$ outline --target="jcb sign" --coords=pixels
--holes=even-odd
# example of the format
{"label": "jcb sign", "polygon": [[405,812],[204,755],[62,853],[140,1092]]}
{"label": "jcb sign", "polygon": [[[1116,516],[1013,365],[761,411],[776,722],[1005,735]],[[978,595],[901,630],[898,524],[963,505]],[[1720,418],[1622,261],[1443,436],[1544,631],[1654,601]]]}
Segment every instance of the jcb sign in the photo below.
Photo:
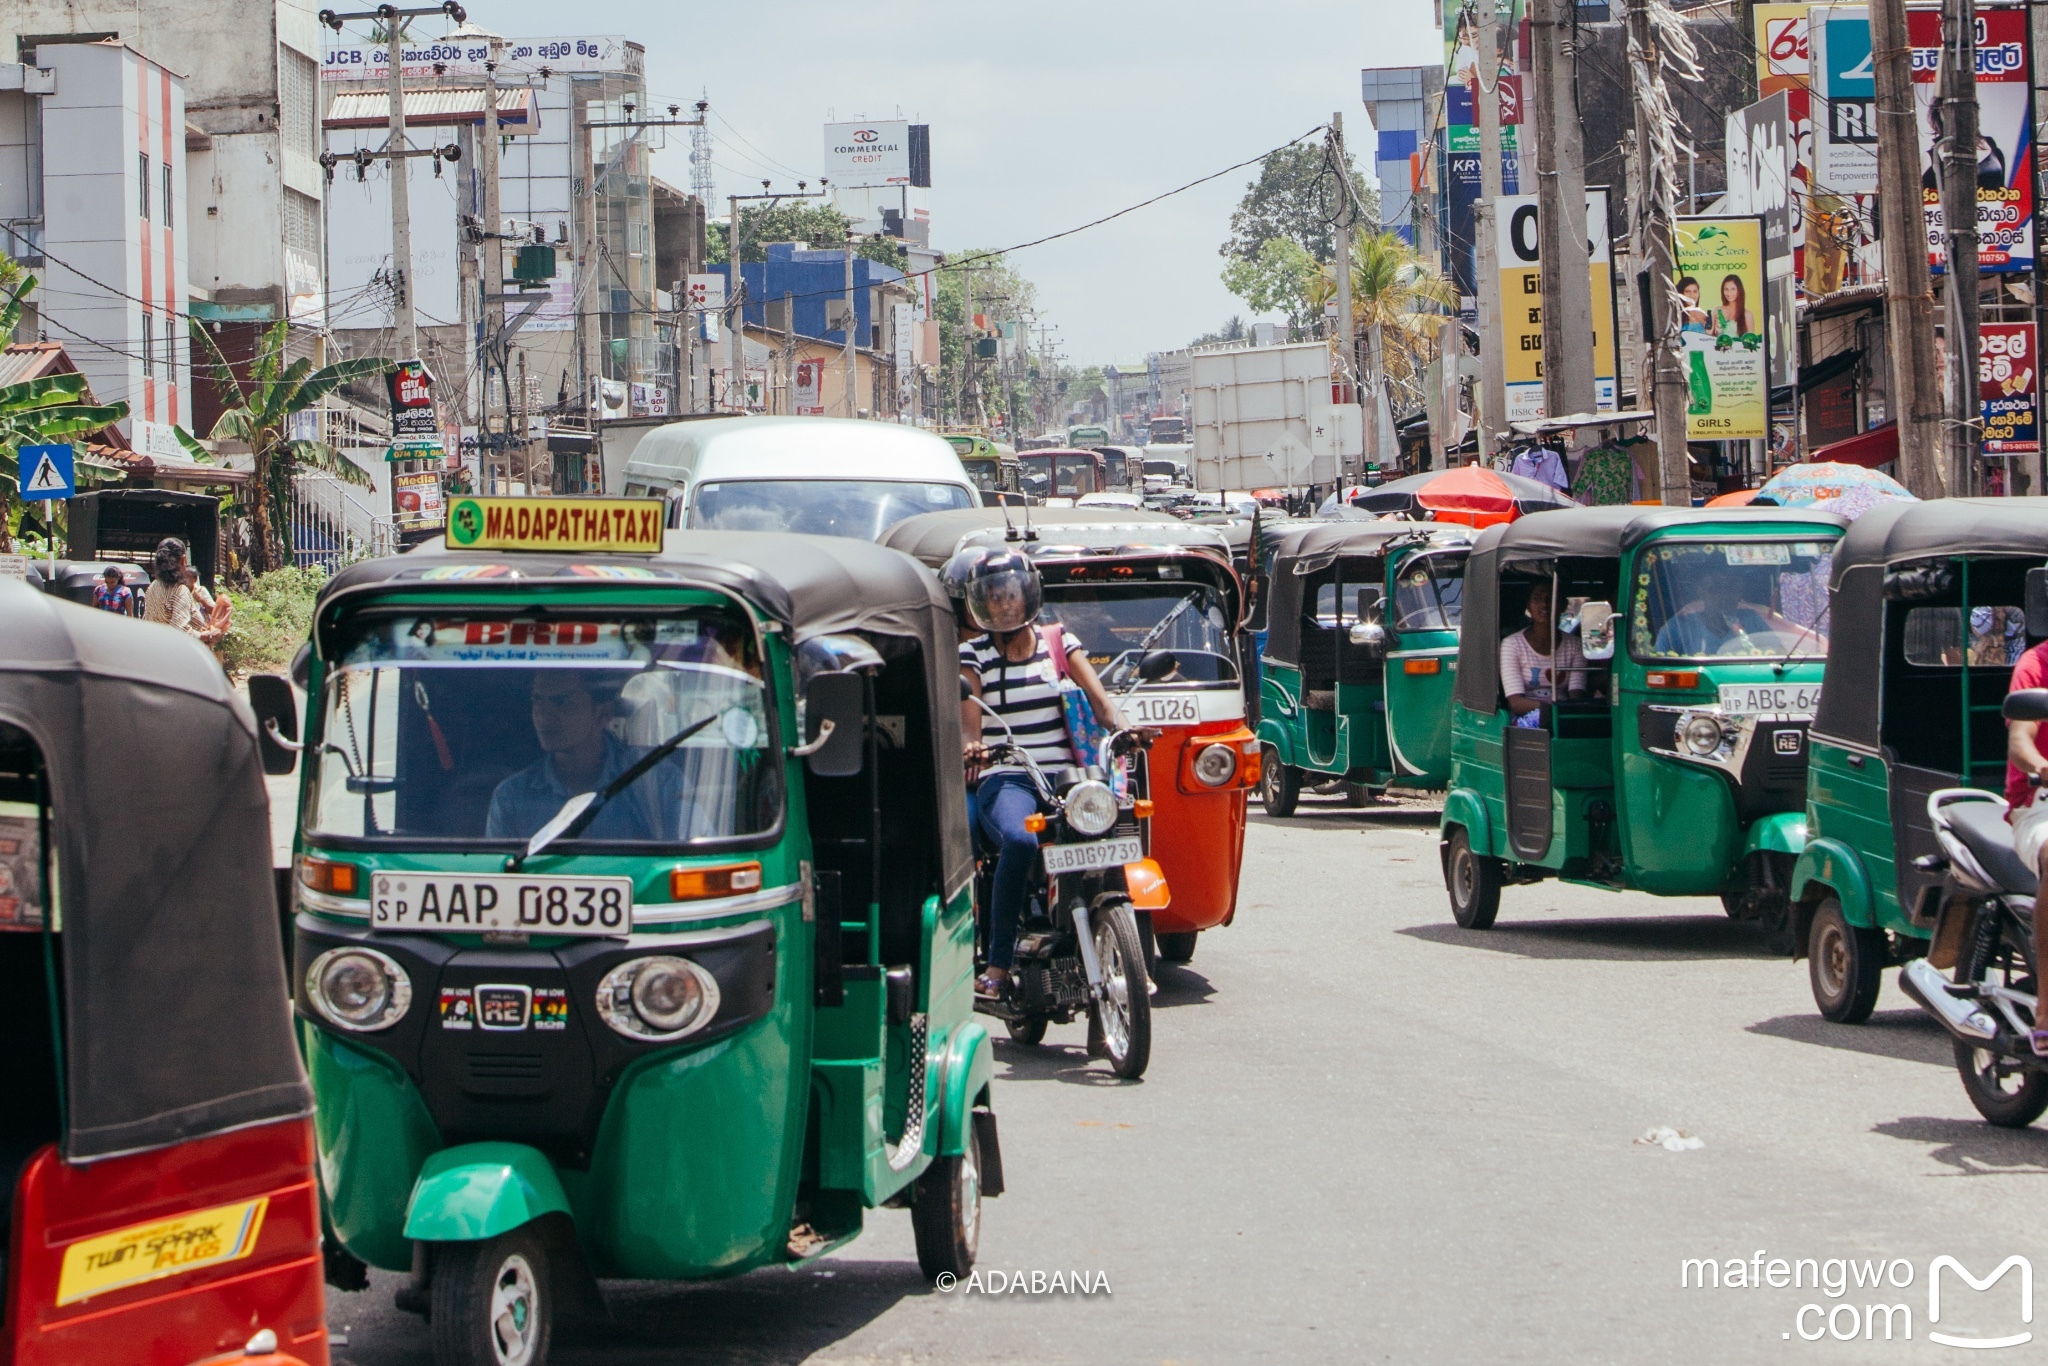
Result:
{"label": "jcb sign", "polygon": [[[1506,196],[1497,201],[1497,257],[1500,269],[1507,416],[1510,421],[1527,421],[1545,417],[1543,393],[1541,279],[1537,199],[1533,196]],[[1586,222],[1592,301],[1593,333],[1589,341],[1593,349],[1596,406],[1599,411],[1616,411],[1619,363],[1615,326],[1611,256],[1608,241],[1608,189],[1601,187],[1588,189]]]}

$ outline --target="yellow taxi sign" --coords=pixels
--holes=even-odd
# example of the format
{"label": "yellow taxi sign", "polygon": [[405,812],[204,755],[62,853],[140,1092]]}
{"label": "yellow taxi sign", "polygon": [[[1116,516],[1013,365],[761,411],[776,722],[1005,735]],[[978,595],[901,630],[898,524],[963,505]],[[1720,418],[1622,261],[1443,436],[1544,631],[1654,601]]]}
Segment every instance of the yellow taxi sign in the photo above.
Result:
{"label": "yellow taxi sign", "polygon": [[60,1306],[126,1287],[248,1257],[255,1246],[267,1207],[268,1196],[136,1225],[74,1243],[65,1249],[56,1301]]}
{"label": "yellow taxi sign", "polygon": [[449,502],[446,544],[459,549],[530,551],[656,553],[662,548],[664,503],[656,499],[458,496]]}

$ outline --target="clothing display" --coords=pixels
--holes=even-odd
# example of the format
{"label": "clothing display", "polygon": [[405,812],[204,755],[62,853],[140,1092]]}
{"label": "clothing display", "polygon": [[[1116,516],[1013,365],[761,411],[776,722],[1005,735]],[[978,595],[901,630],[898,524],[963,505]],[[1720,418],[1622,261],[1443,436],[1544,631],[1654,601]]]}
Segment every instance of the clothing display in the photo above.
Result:
{"label": "clothing display", "polygon": [[1590,506],[1626,504],[1639,498],[1637,470],[1627,451],[1619,444],[1607,443],[1589,450],[1580,464],[1571,492],[1580,503]]}
{"label": "clothing display", "polygon": [[1560,491],[1568,489],[1571,484],[1558,451],[1546,446],[1529,446],[1517,452],[1508,470],[1511,474],[1536,480]]}

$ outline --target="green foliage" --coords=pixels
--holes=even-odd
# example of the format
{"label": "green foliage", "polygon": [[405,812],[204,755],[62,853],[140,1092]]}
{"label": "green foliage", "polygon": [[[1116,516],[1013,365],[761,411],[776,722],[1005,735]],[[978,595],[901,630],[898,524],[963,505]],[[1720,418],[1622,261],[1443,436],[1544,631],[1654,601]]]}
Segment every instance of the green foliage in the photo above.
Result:
{"label": "green foliage", "polygon": [[[953,253],[952,262],[971,264],[974,312],[987,315],[992,324],[1024,318],[1036,310],[1036,286],[1011,268],[1000,253],[969,250]],[[967,271],[954,263],[936,272],[935,315],[941,326],[942,404],[950,408],[963,392],[963,372],[971,321],[967,308]],[[1030,411],[1030,404],[1019,405],[997,378],[994,363],[984,359],[976,364],[983,405],[992,423],[1005,423],[1013,412],[1022,417]],[[979,419],[974,412],[958,412],[957,420],[972,422]]]}
{"label": "green foliage", "polygon": [[309,635],[315,598],[327,575],[320,569],[292,567],[255,576],[249,591],[233,594],[232,624],[217,648],[224,665],[232,675],[282,670]]}
{"label": "green foliage", "polygon": [[[83,374],[52,375],[0,388],[0,551],[11,549],[8,509],[13,495],[20,489],[19,449],[24,446],[50,442],[99,429],[124,418],[129,411],[126,402],[102,405],[85,402],[89,386]],[[0,345],[9,340],[19,323],[23,302],[36,285],[35,277],[25,274],[16,262],[0,254],[0,289],[8,296],[0,306]]]}
{"label": "green foliage", "polygon": [[[849,222],[837,208],[821,201],[806,200],[739,206],[741,225],[741,258],[743,262],[765,262],[767,244],[800,241],[815,249],[836,248],[843,244],[848,234]],[[706,233],[706,264],[721,265],[729,263],[730,228],[712,227]]]}
{"label": "green foliage", "polygon": [[1232,293],[1243,299],[1253,312],[1261,314],[1283,314],[1288,320],[1291,333],[1303,329],[1319,308],[1324,276],[1322,267],[1301,244],[1287,237],[1269,237],[1253,259],[1232,258],[1222,273],[1223,282]]}
{"label": "green foliage", "polygon": [[1352,251],[1352,291],[1355,324],[1362,330],[1380,328],[1386,372],[1398,380],[1416,373],[1427,362],[1426,354],[1432,347],[1432,319],[1457,308],[1455,288],[1395,233],[1360,229],[1354,236]]}
{"label": "green foliage", "polygon": [[[1268,242],[1278,238],[1293,242],[1318,263],[1328,263],[1335,253],[1334,224],[1342,204],[1342,185],[1333,162],[1322,144],[1303,143],[1275,150],[1262,160],[1258,178],[1248,188],[1230,219],[1231,236],[1218,251],[1224,256],[1247,262],[1257,261]],[[1352,164],[1345,167],[1369,221],[1378,221],[1378,197]]]}
{"label": "green foliage", "polygon": [[1190,346],[1196,346],[1241,342],[1247,337],[1248,329],[1241,316],[1233,315],[1218,329],[1192,339]]}

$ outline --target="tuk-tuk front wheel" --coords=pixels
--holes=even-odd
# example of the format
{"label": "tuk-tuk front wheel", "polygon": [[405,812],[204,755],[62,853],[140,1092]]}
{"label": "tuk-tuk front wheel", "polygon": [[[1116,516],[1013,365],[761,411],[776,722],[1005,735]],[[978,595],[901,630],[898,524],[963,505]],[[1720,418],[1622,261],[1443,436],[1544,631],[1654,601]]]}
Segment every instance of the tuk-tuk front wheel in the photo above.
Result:
{"label": "tuk-tuk front wheel", "polygon": [[1265,744],[1262,748],[1262,765],[1259,786],[1261,804],[1268,815],[1284,819],[1293,815],[1297,806],[1302,783],[1301,771],[1282,762],[1277,747]]}
{"label": "tuk-tuk front wheel", "polygon": [[479,1242],[434,1243],[430,1319],[435,1366],[543,1366],[549,1350],[554,1309],[544,1246],[530,1224]]}
{"label": "tuk-tuk front wheel", "polygon": [[936,1281],[942,1274],[964,1279],[971,1271],[977,1256],[981,1197],[979,1143],[975,1125],[969,1125],[965,1150],[961,1155],[936,1159],[919,1179],[912,1203],[912,1220],[919,1266],[927,1278]]}
{"label": "tuk-tuk front wheel", "polygon": [[1956,1039],[1954,1046],[1955,1061],[1970,1101],[1987,1122],[2003,1127],[2022,1128],[2032,1124],[2048,1107],[2048,1074],[2029,1068],[2021,1068],[1987,1050]]}
{"label": "tuk-tuk front wheel", "polygon": [[1830,896],[1819,902],[1811,924],[1808,946],[1810,984],[1817,1007],[1824,1018],[1837,1023],[1856,1024],[1864,1022],[1872,1012],[1879,995],[1886,948],[1884,936],[1877,930],[1848,923],[1837,898]]}
{"label": "tuk-tuk front wheel", "polygon": [[1478,930],[1489,929],[1497,918],[1502,880],[1501,861],[1478,853],[1472,848],[1468,832],[1462,827],[1455,827],[1451,833],[1445,855],[1444,874],[1454,919],[1461,928]]}

